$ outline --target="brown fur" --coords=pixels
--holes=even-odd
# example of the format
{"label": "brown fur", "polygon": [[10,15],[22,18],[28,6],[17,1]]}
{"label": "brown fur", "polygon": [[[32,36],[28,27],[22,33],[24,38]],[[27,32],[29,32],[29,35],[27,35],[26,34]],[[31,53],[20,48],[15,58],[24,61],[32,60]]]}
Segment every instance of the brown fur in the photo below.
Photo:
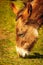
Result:
{"label": "brown fur", "polygon": [[[34,28],[36,29],[40,28],[39,27],[43,22],[43,0],[33,0],[32,2],[28,2],[27,1],[26,6],[23,10],[22,9],[20,13],[19,10],[17,10],[15,6],[13,9],[14,13],[18,16],[20,17],[17,19],[16,30],[16,38],[17,46],[20,47],[24,48],[25,49],[29,49],[30,50],[34,44],[33,42],[36,41],[37,37],[35,37],[33,32]],[[29,18],[29,16],[31,12],[31,16]],[[32,8],[30,6],[31,4]],[[32,11],[29,10],[32,9]],[[17,13],[19,12],[19,14]],[[29,4],[28,5],[28,3],[29,3]],[[15,13],[15,11],[16,11],[16,12]],[[28,11],[29,11],[29,12],[28,13]]]}

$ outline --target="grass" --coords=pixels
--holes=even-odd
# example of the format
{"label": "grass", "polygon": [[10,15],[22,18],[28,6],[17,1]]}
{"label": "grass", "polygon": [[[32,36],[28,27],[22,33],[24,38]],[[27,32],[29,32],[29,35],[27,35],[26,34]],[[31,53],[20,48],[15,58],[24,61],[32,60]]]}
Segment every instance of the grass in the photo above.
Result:
{"label": "grass", "polygon": [[[16,21],[15,21],[15,14],[12,11],[10,7],[10,3],[11,1],[6,1],[6,0],[3,1],[0,1],[0,65],[43,65],[43,26],[41,26],[41,28],[39,29],[39,38],[36,43],[31,52],[30,52],[30,56],[28,58],[20,58],[20,57],[18,57],[17,53],[16,53],[15,45],[16,45],[16,41],[15,41],[15,25],[16,25]],[[19,1],[19,2],[18,1],[15,3],[20,8],[22,7],[22,2]],[[19,3],[20,3],[20,4]],[[18,5],[19,4],[19,5]]]}

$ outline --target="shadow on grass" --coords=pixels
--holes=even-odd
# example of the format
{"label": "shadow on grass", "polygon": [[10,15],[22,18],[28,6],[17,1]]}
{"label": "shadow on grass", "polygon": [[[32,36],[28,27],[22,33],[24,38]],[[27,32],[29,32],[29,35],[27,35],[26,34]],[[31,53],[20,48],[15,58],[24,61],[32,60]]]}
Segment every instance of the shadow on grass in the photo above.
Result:
{"label": "shadow on grass", "polygon": [[34,55],[30,55],[27,57],[24,58],[35,59],[41,59],[39,58],[43,59],[43,54],[38,53],[34,53]]}

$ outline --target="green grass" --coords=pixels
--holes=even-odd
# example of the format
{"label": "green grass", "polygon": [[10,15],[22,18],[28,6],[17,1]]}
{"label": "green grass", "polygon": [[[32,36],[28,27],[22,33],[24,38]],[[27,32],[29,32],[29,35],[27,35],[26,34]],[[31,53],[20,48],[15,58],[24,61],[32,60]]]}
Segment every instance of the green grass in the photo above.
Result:
{"label": "green grass", "polygon": [[[43,65],[43,59],[41,55],[43,55],[43,26],[41,26],[41,28],[39,30],[39,38],[36,43],[31,52],[30,51],[30,56],[27,58],[22,58],[18,57],[17,52],[16,54],[15,44],[16,46],[15,35],[15,27],[16,23],[15,19],[15,15],[12,11],[10,7],[10,2],[12,1],[8,1],[4,0],[5,1],[0,1],[0,65]],[[23,5],[22,6],[22,2],[19,1],[18,3],[18,0],[15,4],[19,7],[17,8],[21,8]],[[20,3],[20,4],[19,5],[19,3]],[[35,56],[35,54],[36,54],[36,55]]]}

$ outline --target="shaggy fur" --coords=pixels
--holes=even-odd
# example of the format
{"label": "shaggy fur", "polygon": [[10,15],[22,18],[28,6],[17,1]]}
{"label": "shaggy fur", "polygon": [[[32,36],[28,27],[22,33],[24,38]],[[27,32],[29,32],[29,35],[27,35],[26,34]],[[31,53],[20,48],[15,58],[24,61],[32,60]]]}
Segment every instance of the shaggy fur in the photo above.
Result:
{"label": "shaggy fur", "polygon": [[32,0],[34,1],[25,3],[25,5],[23,9],[19,11],[20,10],[17,10],[14,4],[12,4],[12,8],[14,13],[15,13],[17,17],[16,21],[17,19],[16,30],[16,37],[17,47],[21,48],[25,50],[30,51],[34,45],[34,43],[38,37],[38,31],[39,27],[43,24],[43,0]]}

